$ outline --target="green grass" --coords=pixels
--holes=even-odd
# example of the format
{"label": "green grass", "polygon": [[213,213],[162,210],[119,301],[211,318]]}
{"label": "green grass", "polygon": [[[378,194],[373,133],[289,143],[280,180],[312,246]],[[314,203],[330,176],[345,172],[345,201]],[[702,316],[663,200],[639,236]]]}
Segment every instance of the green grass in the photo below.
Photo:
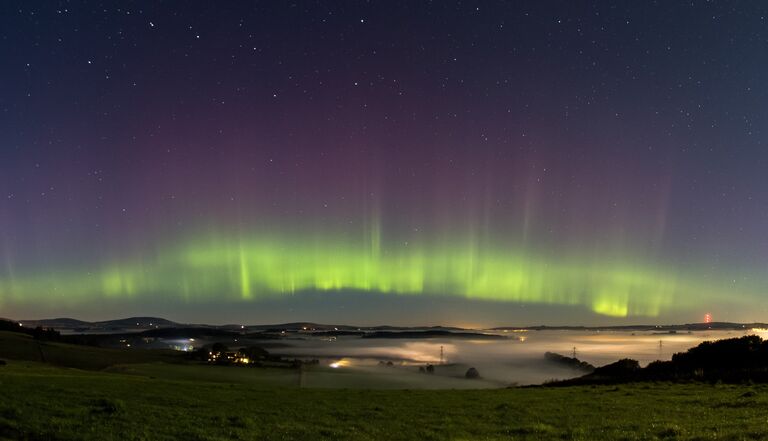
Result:
{"label": "green grass", "polygon": [[119,365],[108,368],[105,372],[143,376],[154,379],[235,384],[243,384],[267,388],[282,387],[296,387],[299,383],[299,371],[295,369],[273,368],[252,368],[237,366],[220,366],[203,364],[183,365],[170,365],[163,363],[149,363],[147,364],[139,364]]}
{"label": "green grass", "polygon": [[[130,375],[113,372],[93,372],[13,360],[0,369],[0,438],[17,439],[98,440],[217,440],[234,439],[273,440],[299,439],[358,440],[374,439],[475,440],[517,439],[600,440],[708,439],[729,440],[768,439],[768,387],[689,384],[638,384],[617,386],[480,390],[387,390],[301,389],[280,383],[281,374],[272,370],[224,368],[197,375],[192,371],[181,373],[183,367],[163,364],[147,365]],[[244,380],[241,375],[263,376],[262,381]]]}
{"label": "green grass", "polygon": [[454,372],[450,375],[436,375],[428,376],[418,373],[413,367],[409,369],[395,368],[345,368],[336,370],[323,366],[312,366],[300,376],[299,370],[282,368],[259,368],[212,366],[192,361],[177,351],[132,349],[111,349],[34,340],[29,335],[0,331],[0,359],[4,358],[47,363],[62,367],[69,367],[87,370],[103,370],[114,373],[127,374],[166,379],[219,382],[275,387],[294,387],[300,384],[305,387],[316,388],[435,389],[498,388],[501,383],[482,380],[468,381],[462,377],[462,372]]}
{"label": "green grass", "polygon": [[[464,390],[458,388],[490,386],[481,381],[405,372],[397,369],[335,369],[312,365],[302,374],[295,369],[210,366],[187,362],[182,357],[166,351],[116,350],[37,341],[20,334],[0,333],[0,357],[9,361],[7,366],[0,366],[0,439],[57,440],[323,440],[408,440],[649,440],[698,439],[739,440],[768,439],[768,385],[634,384],[617,386]],[[409,390],[405,387],[425,387],[425,383],[445,390]]]}
{"label": "green grass", "polygon": [[24,334],[0,331],[0,358],[45,362],[60,366],[94,370],[103,369],[116,364],[160,362],[173,363],[183,361],[178,352],[167,350],[153,350],[109,349],[80,345],[75,345],[55,342],[37,341],[28,335]]}
{"label": "green grass", "polygon": [[326,366],[310,366],[303,370],[280,368],[252,368],[237,366],[216,366],[196,364],[183,364],[169,365],[162,363],[146,363],[142,364],[116,365],[105,370],[109,372],[145,376],[164,379],[234,383],[270,387],[296,387],[300,385],[307,388],[388,389],[458,389],[500,387],[498,382],[479,380],[468,380],[464,378],[445,375],[427,375],[418,373],[414,368],[349,368],[333,369]]}

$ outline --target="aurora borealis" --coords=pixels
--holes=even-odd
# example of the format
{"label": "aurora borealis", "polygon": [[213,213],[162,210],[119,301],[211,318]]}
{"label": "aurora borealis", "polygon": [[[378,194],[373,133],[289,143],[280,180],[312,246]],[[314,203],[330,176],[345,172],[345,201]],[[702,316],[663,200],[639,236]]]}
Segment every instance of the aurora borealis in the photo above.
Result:
{"label": "aurora borealis", "polygon": [[[381,243],[378,233],[373,231],[366,240],[353,241],[343,237],[311,238],[271,234],[234,240],[210,238],[165,249],[151,259],[107,265],[94,270],[77,270],[7,279],[3,286],[4,298],[10,301],[45,302],[58,292],[64,293],[57,302],[77,304],[94,298],[112,298],[144,300],[149,293],[184,302],[208,300],[214,292],[218,301],[249,302],[272,297],[292,296],[305,291],[337,291],[348,290],[366,293],[405,295],[435,294],[501,302],[521,302],[586,306],[596,313],[611,316],[657,316],[664,307],[694,306],[692,299],[711,299],[728,286],[713,287],[698,278],[681,279],[672,272],[636,263],[605,262],[589,263],[580,258],[544,258],[510,249],[495,249],[468,242],[463,246],[439,243],[429,248],[418,244],[389,246]],[[35,293],[46,293],[36,299]]]}
{"label": "aurora borealis", "polygon": [[77,2],[0,4],[0,219],[0,317],[25,318],[72,315],[82,319],[165,314],[178,321],[225,322],[332,321],[365,324],[567,324],[699,321],[706,311],[719,320],[764,321],[768,296],[768,180],[766,174],[767,64],[758,56],[768,45],[765,5],[623,3],[603,6],[569,2],[157,2]]}

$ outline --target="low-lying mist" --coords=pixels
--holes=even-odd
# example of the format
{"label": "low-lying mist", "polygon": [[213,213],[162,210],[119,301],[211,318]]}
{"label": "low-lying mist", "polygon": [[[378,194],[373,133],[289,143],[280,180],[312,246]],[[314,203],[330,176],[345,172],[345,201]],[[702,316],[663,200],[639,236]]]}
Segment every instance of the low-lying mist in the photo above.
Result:
{"label": "low-lying mist", "polygon": [[[703,341],[735,337],[755,332],[746,331],[721,331],[666,333],[610,331],[536,331],[499,333],[504,339],[480,340],[456,338],[434,339],[372,339],[353,337],[285,339],[286,346],[271,348],[271,352],[287,356],[319,359],[319,368],[305,373],[304,385],[308,387],[435,388],[483,388],[515,385],[538,384],[555,379],[565,379],[581,376],[584,372],[544,359],[546,351],[580,359],[596,366],[604,365],[622,358],[636,359],[643,365],[655,360],[669,360],[674,353],[683,351]],[[478,371],[480,379],[465,379],[466,371],[472,367]],[[434,366],[434,373],[427,372],[427,365]]]}

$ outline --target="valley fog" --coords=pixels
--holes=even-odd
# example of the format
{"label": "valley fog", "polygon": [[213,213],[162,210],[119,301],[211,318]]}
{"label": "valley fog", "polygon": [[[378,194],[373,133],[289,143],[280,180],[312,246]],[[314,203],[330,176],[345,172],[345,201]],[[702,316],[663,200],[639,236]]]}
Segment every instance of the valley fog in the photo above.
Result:
{"label": "valley fog", "polygon": [[[270,348],[270,352],[287,356],[318,359],[321,367],[329,367],[307,375],[307,387],[348,387],[477,388],[537,384],[551,380],[577,377],[584,373],[545,359],[544,354],[550,352],[576,358],[596,366],[608,364],[623,358],[637,359],[643,367],[654,360],[669,360],[674,353],[684,351],[704,341],[738,337],[749,334],[764,334],[760,331],[747,329],[743,331],[716,331],[665,333],[618,331],[557,331],[553,330],[510,332],[493,332],[507,338],[490,340],[484,339],[440,338],[428,339],[394,338],[365,338],[353,337],[284,339],[285,347]],[[476,380],[466,380],[463,375],[471,367],[477,368],[481,378]],[[436,367],[433,375],[420,373],[419,368],[430,364]]]}

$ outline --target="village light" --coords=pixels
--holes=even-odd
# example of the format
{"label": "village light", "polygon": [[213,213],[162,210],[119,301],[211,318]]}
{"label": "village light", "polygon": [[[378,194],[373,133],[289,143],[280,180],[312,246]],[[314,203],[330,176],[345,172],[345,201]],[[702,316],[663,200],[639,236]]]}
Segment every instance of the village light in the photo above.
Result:
{"label": "village light", "polygon": [[342,359],[340,360],[329,364],[330,367],[336,369],[341,367],[345,367],[350,365],[350,361],[346,359]]}

